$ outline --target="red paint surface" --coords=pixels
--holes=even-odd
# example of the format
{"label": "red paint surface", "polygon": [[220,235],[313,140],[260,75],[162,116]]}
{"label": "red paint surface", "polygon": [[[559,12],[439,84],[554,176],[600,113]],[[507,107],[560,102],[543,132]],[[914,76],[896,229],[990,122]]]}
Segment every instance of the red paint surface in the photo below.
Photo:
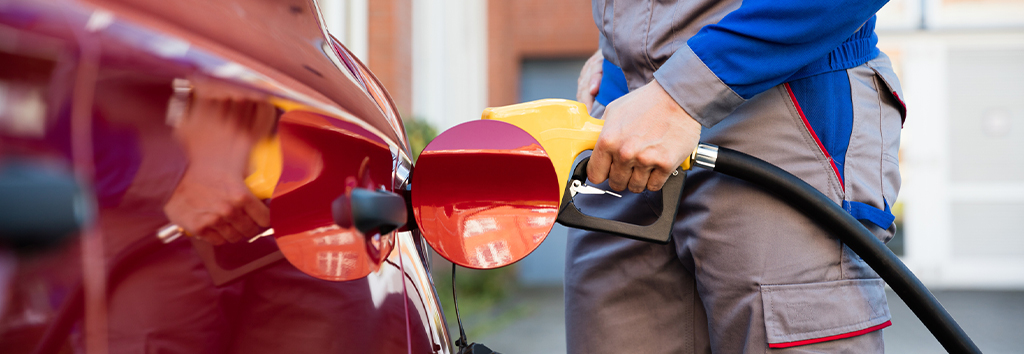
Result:
{"label": "red paint surface", "polygon": [[812,344],[835,340],[853,337],[865,334],[891,326],[891,321],[886,321],[885,323],[860,330],[826,337],[816,338],[798,341],[779,343],[769,343],[769,348],[778,349]]}
{"label": "red paint surface", "polygon": [[424,236],[433,248],[450,261],[469,268],[486,269],[504,266],[520,260],[531,252],[542,242],[553,225],[557,216],[559,187],[555,170],[543,149],[529,134],[512,125],[496,121],[472,121],[453,128],[435,139],[420,156],[413,178],[413,209],[418,224]]}

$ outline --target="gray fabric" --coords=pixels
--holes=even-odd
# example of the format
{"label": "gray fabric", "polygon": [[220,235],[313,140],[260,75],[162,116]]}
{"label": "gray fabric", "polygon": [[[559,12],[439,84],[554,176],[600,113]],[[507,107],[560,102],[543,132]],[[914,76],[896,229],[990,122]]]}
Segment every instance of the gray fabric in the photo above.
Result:
{"label": "gray fabric", "polygon": [[592,105],[591,109],[590,110],[590,115],[593,117],[597,118],[601,118],[602,117],[606,107],[599,102],[595,100]]}
{"label": "gray fabric", "polygon": [[814,138],[805,126],[785,87],[779,85],[752,98],[745,104],[739,107],[730,117],[714,127],[702,130],[701,141],[723,146],[755,156],[784,169],[816,187],[836,203],[840,203],[844,197],[843,188],[837,179],[827,158],[818,146]]}
{"label": "gray fabric", "polygon": [[[567,341],[569,353],[693,353],[838,352],[867,353],[883,351],[881,331],[844,339],[778,350],[767,348],[770,341],[812,333],[843,333],[863,329],[889,319],[881,281],[855,281],[878,276],[836,238],[826,233],[801,213],[751,184],[696,167],[688,173],[684,198],[668,245],[649,244],[599,233],[569,230],[565,282]],[[882,60],[848,70],[851,79],[855,131],[852,135],[845,173],[864,183],[847,181],[846,192],[800,117],[785,87],[780,85],[748,100],[720,123],[702,131],[702,141],[725,146],[762,158],[800,177],[838,203],[851,196],[873,205],[883,197],[892,202],[899,188],[899,171],[882,156],[898,149],[900,115],[886,90],[878,91],[875,71],[886,67]],[[659,211],[660,194],[647,192],[638,195],[627,193],[621,199],[601,195],[576,197],[576,203],[587,214],[640,223],[650,222]],[[799,290],[799,298],[812,308],[835,309],[816,318],[805,318],[797,331],[779,330],[768,333],[766,318],[793,318],[796,306],[771,307],[766,301],[776,304],[788,297],[782,294],[766,300],[763,290],[789,287]],[[874,230],[882,240],[890,239],[893,228]],[[813,285],[830,282],[846,284],[839,288]]]}
{"label": "gray fabric", "polygon": [[[631,240],[604,234],[589,234],[583,237],[574,236],[579,231],[571,229],[568,247],[571,251],[566,263],[566,300],[568,347],[570,353],[702,353],[710,350],[705,316],[693,275],[675,255],[674,247]],[[651,207],[650,194],[633,194],[626,191],[621,201],[616,198],[615,202],[637,207],[616,209],[600,207],[600,198],[583,198],[586,204],[578,205],[587,213],[620,220],[627,219],[634,222],[652,222],[656,214]]]}
{"label": "gray fabric", "polygon": [[885,53],[880,53],[880,56],[868,62],[867,65],[873,69],[881,78],[889,92],[899,96],[890,98],[894,101],[889,104],[896,107],[900,114],[902,119],[906,120],[906,108],[902,103],[903,92],[899,81],[892,67],[891,61]]}
{"label": "gray fabric", "polygon": [[[651,81],[654,76],[677,103],[698,120],[702,125],[710,127],[720,121],[741,103],[743,99],[722,82],[691,52],[685,42],[706,25],[715,23],[740,6],[741,0],[711,1],[648,1],[626,0],[592,0],[594,21],[600,31],[601,47],[604,57],[621,68],[624,72],[628,88],[633,90]],[[675,75],[654,74],[664,66],[664,70]],[[699,85],[683,82],[693,80],[696,75]],[[675,54],[682,58],[669,60]]]}
{"label": "gray fabric", "polygon": [[[900,140],[901,120],[893,117],[902,117],[899,106],[883,78],[887,74],[896,79],[888,58],[885,54],[881,55],[867,64],[846,70],[850,79],[854,117],[850,143],[847,151],[844,172],[846,187],[846,200],[865,203],[879,209],[885,209],[886,203],[890,205],[895,201],[901,182],[898,156]],[[887,229],[882,229],[868,222],[865,226],[884,242],[889,241],[895,232],[895,225],[891,226]],[[873,271],[857,264],[846,269],[851,272],[864,270],[862,276],[873,276]],[[846,263],[862,263],[861,259],[848,250],[849,255],[846,259]]]}
{"label": "gray fabric", "polygon": [[715,23],[740,6],[741,0],[711,1],[648,1],[626,0],[592,0],[592,13],[596,24],[602,35],[601,48],[605,58],[622,68],[630,91],[649,82],[653,72],[662,65],[680,48],[684,47],[686,40],[696,34],[703,26]]}
{"label": "gray fabric", "polygon": [[[715,125],[746,101],[723,82],[686,46],[682,48],[652,75],[672,98],[695,120],[705,127],[711,127]],[[687,80],[680,80],[684,76]],[[687,73],[680,76],[679,73]]]}

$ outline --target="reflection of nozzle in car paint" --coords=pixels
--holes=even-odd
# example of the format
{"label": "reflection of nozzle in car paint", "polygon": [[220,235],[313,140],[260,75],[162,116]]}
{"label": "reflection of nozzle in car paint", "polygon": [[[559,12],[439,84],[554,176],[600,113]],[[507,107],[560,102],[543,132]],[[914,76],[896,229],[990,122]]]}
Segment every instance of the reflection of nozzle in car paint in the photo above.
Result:
{"label": "reflection of nozzle in car paint", "polygon": [[[280,137],[276,134],[261,138],[250,151],[248,170],[249,174],[245,179],[245,183],[256,198],[262,200],[270,199],[280,178],[283,166]],[[172,82],[173,92],[169,100],[166,116],[166,124],[175,127],[179,125],[190,108],[194,87],[192,80],[176,78]],[[157,230],[156,236],[163,243],[169,243],[183,236],[190,236],[183,228],[174,224],[168,224]],[[269,96],[265,99],[283,112],[304,108],[304,105],[283,99]],[[250,239],[249,242],[265,236],[273,234],[272,228]]]}
{"label": "reflection of nozzle in car paint", "polygon": [[249,168],[250,174],[245,180],[246,184],[257,198],[262,200],[271,198],[275,188],[280,178],[283,166],[280,137],[276,135],[274,136],[265,138],[258,142],[252,150],[250,154]]}

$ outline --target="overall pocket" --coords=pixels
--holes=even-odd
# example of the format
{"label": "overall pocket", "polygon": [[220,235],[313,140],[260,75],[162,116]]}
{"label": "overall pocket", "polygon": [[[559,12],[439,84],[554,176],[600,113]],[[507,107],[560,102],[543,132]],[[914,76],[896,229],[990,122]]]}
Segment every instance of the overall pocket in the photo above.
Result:
{"label": "overall pocket", "polygon": [[761,285],[760,290],[764,307],[763,311],[769,348],[785,348],[853,337],[875,331],[891,325],[891,318],[885,297],[884,282],[880,279],[852,279],[814,283],[774,285]]}

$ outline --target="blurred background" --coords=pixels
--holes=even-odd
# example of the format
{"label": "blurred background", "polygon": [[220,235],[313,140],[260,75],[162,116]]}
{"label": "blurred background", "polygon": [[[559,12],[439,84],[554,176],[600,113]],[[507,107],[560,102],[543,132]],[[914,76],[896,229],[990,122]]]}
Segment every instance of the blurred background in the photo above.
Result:
{"label": "blurred background", "polygon": [[[909,112],[903,132],[900,159],[904,185],[895,206],[899,233],[889,245],[938,296],[986,352],[1019,352],[1024,340],[1015,333],[1024,326],[1024,184],[1024,0],[892,0],[878,15],[879,47],[890,56],[902,83]],[[587,0],[338,0],[321,2],[332,32],[370,66],[397,101],[415,145],[425,143],[438,132],[464,121],[478,119],[483,108],[546,98],[574,99],[577,77],[585,59],[597,49],[598,36]],[[526,259],[508,268],[483,272],[459,271],[460,307],[472,341],[481,341],[504,353],[564,352],[561,287],[564,267],[565,229],[557,224],[545,243]],[[889,295],[895,326],[885,331],[889,350],[897,353],[938,352],[942,350],[893,293]],[[450,298],[450,265],[435,256],[434,279],[441,297]]]}

